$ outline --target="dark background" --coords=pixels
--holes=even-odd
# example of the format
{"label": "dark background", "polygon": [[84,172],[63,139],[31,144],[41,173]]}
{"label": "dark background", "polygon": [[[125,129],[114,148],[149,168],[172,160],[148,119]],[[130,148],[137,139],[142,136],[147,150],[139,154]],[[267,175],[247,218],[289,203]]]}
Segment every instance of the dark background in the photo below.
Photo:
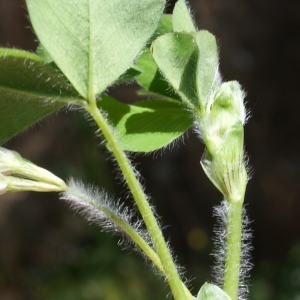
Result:
{"label": "dark background", "polygon": [[[275,299],[300,300],[300,158],[299,139],[300,35],[300,2],[276,0],[239,0],[235,1],[207,0],[190,0],[199,29],[207,29],[216,35],[220,46],[221,72],[225,80],[239,80],[247,93],[246,102],[251,116],[245,128],[245,143],[254,175],[249,183],[245,200],[254,233],[252,257],[254,264],[250,285],[251,299],[258,300]],[[115,300],[122,299],[135,300],[164,299],[169,290],[163,287],[163,279],[153,275],[140,257],[115,245],[118,239],[101,233],[99,228],[88,224],[59,201],[56,194],[19,193],[0,196],[0,300],[51,299],[100,299]],[[212,208],[223,199],[204,175],[199,163],[203,150],[201,143],[191,131],[182,142],[172,149],[151,155],[139,156],[135,159],[144,178],[146,190],[150,195],[165,228],[164,232],[178,256],[178,262],[186,267],[186,277],[190,279],[195,294],[204,280],[210,280],[211,252],[211,239],[213,227]],[[73,176],[103,187],[117,197],[125,198],[113,167],[94,132],[95,128],[77,112],[63,112],[42,122],[10,141],[6,147],[19,151],[24,157],[50,170],[63,178]],[[35,51],[37,44],[27,17],[24,0],[0,0],[0,45]],[[135,94],[136,86],[111,88],[110,93],[122,101],[133,102],[139,100]],[[168,10],[172,11],[173,3],[169,1]]]}

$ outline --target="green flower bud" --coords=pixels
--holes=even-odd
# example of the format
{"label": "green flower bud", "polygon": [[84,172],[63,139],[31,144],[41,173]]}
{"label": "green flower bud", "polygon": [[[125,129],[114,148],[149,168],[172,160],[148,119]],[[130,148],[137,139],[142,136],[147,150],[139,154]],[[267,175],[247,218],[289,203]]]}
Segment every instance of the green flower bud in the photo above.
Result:
{"label": "green flower bud", "polygon": [[223,137],[227,130],[232,126],[238,121],[245,123],[246,115],[244,107],[243,102],[244,95],[238,82],[232,81],[223,83],[215,94],[212,98],[207,104],[206,109],[206,113],[204,118],[203,127],[203,132],[204,140],[209,152],[213,155],[213,154],[219,150],[217,149],[222,145]]}
{"label": "green flower bud", "polygon": [[201,164],[206,174],[213,183],[226,198],[228,201],[239,201],[243,199],[247,182],[247,174],[244,163],[243,144],[244,137],[243,134],[243,125],[246,119],[246,114],[243,102],[244,94],[238,82],[232,81],[223,83],[211,97],[205,108],[205,112],[202,123],[202,133],[206,148],[201,160]]}
{"label": "green flower bud", "polygon": [[212,154],[206,148],[201,160],[201,164],[206,174],[213,183],[226,198],[228,201],[243,201],[247,182],[247,174],[243,160],[243,125],[241,121],[238,121],[230,127],[225,133],[220,141],[217,151]]}

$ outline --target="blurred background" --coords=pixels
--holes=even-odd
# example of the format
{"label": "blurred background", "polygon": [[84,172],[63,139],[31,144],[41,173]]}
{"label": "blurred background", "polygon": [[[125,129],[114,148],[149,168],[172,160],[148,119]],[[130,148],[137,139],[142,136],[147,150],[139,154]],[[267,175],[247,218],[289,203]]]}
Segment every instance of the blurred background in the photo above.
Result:
{"label": "blurred background", "polygon": [[[207,29],[216,35],[220,48],[221,72],[225,80],[239,80],[247,93],[246,102],[251,116],[245,128],[245,143],[254,175],[249,183],[245,200],[254,233],[252,257],[254,265],[250,282],[250,298],[254,300],[300,300],[300,141],[299,137],[300,89],[300,2],[275,0],[189,0],[199,29]],[[162,278],[157,277],[138,255],[117,245],[118,239],[101,232],[100,228],[89,224],[71,211],[58,200],[57,194],[20,193],[0,196],[0,300],[71,299],[138,300],[165,299],[169,291]],[[140,155],[134,159],[144,179],[146,191],[150,195],[165,228],[164,233],[178,257],[178,263],[186,268],[186,276],[195,295],[203,283],[212,279],[210,274],[213,227],[212,209],[223,199],[205,176],[199,164],[204,149],[201,143],[191,131],[182,142],[172,149],[149,155]],[[26,158],[64,178],[72,176],[105,188],[117,198],[126,199],[126,194],[116,178],[117,174],[99,140],[94,134],[94,128],[77,112],[61,112],[43,121],[13,139],[4,146],[18,151]],[[24,0],[0,0],[0,46],[30,50],[34,51],[37,46],[37,42],[29,23]],[[110,94],[123,101],[132,103],[138,100],[135,86],[111,88]],[[167,11],[171,12],[175,1],[169,1]]]}

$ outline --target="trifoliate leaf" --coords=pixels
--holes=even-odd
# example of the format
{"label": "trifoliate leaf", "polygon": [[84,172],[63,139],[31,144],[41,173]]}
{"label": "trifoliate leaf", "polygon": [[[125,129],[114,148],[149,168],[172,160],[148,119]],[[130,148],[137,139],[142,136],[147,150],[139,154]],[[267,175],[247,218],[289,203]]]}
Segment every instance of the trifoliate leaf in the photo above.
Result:
{"label": "trifoliate leaf", "polygon": [[62,71],[81,95],[86,98],[102,93],[107,87],[113,83],[132,65],[134,60],[140,53],[146,43],[156,30],[162,15],[165,2],[164,0],[99,0],[95,1],[89,0],[26,0],[31,21],[38,38],[56,64]]}

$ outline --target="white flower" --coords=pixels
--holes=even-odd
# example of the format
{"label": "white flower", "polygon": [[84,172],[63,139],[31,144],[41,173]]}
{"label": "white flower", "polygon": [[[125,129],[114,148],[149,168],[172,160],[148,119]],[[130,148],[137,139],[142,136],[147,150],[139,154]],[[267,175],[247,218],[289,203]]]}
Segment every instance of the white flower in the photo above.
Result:
{"label": "white flower", "polygon": [[7,148],[0,147],[0,195],[6,192],[27,191],[62,191],[66,190],[66,185],[64,181],[45,169],[41,168],[26,160],[21,157],[17,152],[6,149]]}
{"label": "white flower", "polygon": [[40,192],[60,192],[65,190],[63,188],[52,184],[41,182],[26,179],[12,176],[5,176],[1,174],[0,175],[0,195],[9,192],[31,191]]}
{"label": "white flower", "polygon": [[6,178],[4,175],[0,174],[0,195],[5,193],[8,185]]}
{"label": "white flower", "polygon": [[9,174],[15,169],[17,161],[16,157],[20,156],[17,152],[6,149],[7,148],[0,147],[0,173],[5,174]]}

